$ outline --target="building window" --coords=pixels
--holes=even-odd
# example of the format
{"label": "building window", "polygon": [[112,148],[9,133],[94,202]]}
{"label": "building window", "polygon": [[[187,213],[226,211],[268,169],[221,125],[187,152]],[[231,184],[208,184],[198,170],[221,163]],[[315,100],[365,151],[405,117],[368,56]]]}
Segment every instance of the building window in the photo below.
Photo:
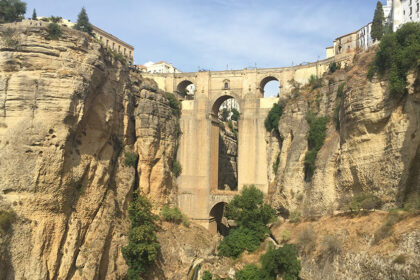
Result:
{"label": "building window", "polygon": [[115,50],[115,43],[113,41],[112,49]]}
{"label": "building window", "polygon": [[107,48],[109,44],[109,40],[106,40],[106,46]]}
{"label": "building window", "polygon": [[419,12],[419,3],[417,3],[417,7],[416,11]]}
{"label": "building window", "polygon": [[410,7],[410,17],[412,14],[412,7]]}
{"label": "building window", "polygon": [[122,51],[121,50],[121,46],[118,46],[118,52]]}
{"label": "building window", "polygon": [[124,55],[126,55],[126,48],[124,48]]}
{"label": "building window", "polygon": [[129,54],[131,58],[132,52],[133,51],[129,51]]}

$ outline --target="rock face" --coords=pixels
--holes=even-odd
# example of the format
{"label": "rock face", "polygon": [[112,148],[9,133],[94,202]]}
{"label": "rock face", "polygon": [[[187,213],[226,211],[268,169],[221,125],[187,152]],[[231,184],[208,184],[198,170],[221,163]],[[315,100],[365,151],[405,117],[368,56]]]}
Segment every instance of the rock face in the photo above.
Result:
{"label": "rock face", "polygon": [[[347,201],[354,195],[360,193],[372,193],[381,199],[385,208],[400,206],[413,195],[418,195],[420,190],[419,160],[420,156],[420,75],[417,71],[409,77],[410,89],[407,95],[398,97],[390,96],[386,82],[375,80],[371,82],[366,79],[368,66],[375,53],[371,51],[356,59],[355,65],[349,71],[341,70],[323,77],[323,87],[315,90],[303,90],[297,97],[285,101],[285,109],[279,123],[280,140],[280,162],[272,188],[271,202],[278,209],[296,210],[307,216],[320,215],[339,209],[346,209]],[[327,134],[323,145],[316,158],[315,173],[311,180],[305,180],[304,164],[305,154],[308,149],[308,136],[309,126],[305,116],[311,110],[321,116],[330,116],[330,121],[327,125]],[[342,97],[337,97],[339,86],[344,84]],[[271,150],[276,151],[270,146],[278,140],[269,137],[268,141]],[[335,116],[339,117],[339,129],[336,129]]]}
{"label": "rock face", "polygon": [[[129,221],[126,216],[128,204],[133,190],[140,187],[156,204],[170,202],[176,190],[169,170],[177,150],[178,118],[173,115],[165,94],[158,91],[154,82],[144,80],[117,61],[92,38],[74,30],[63,28],[63,37],[57,41],[46,41],[47,30],[42,27],[29,27],[14,24],[0,26],[0,32],[11,26],[17,43],[9,45],[2,36],[0,45],[0,209],[15,212],[16,218],[11,229],[0,233],[0,279],[121,279],[126,273],[127,268],[120,249],[126,244]],[[125,165],[125,155],[126,151],[133,151],[139,155],[137,168]]]}
{"label": "rock face", "polygon": [[237,162],[238,154],[238,141],[236,136],[229,130],[224,127],[220,129],[219,140],[219,160],[218,185],[219,189],[237,190],[238,182],[238,166]]}

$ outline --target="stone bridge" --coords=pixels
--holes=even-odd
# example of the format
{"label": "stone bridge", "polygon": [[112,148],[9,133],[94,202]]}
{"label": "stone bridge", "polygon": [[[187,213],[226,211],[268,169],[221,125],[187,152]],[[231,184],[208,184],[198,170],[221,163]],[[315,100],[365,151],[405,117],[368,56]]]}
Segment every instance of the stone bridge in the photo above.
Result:
{"label": "stone bridge", "polygon": [[[178,154],[178,159],[182,166],[182,174],[178,179],[179,197],[178,201],[180,209],[192,219],[213,231],[217,230],[216,222],[220,222],[224,204],[230,201],[237,192],[229,192],[218,190],[219,138],[219,127],[218,112],[222,103],[229,98],[234,98],[239,105],[240,111],[238,139],[238,156],[237,160],[238,180],[238,190],[242,189],[244,185],[254,185],[266,194],[268,190],[268,161],[266,147],[266,131],[264,125],[264,121],[273,104],[278,102],[279,98],[264,98],[264,86],[270,81],[275,80],[280,81],[280,99],[289,98],[291,85],[287,82],[293,79],[305,85],[311,75],[320,76],[328,70],[328,66],[335,58],[325,60],[301,66],[265,69],[249,69],[230,71],[212,71],[188,73],[155,74],[143,73],[144,77],[154,79],[162,91],[184,93],[189,85],[194,84],[196,90],[194,95],[187,100],[182,101],[182,113],[180,121],[180,125],[182,132]],[[352,56],[343,57],[334,61],[344,64],[351,62]]]}

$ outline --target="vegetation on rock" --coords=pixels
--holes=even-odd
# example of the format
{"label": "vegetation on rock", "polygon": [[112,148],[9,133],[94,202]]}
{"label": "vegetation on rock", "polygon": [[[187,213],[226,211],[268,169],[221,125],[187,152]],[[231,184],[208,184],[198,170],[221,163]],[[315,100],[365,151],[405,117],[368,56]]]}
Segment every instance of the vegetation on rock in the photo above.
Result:
{"label": "vegetation on rock", "polygon": [[8,48],[16,50],[19,48],[20,44],[19,38],[17,33],[13,29],[9,28],[8,28],[0,34],[4,45],[5,46]]}
{"label": "vegetation on rock", "polygon": [[171,169],[172,172],[176,178],[180,176],[182,172],[182,167],[179,161],[175,160],[174,160],[172,164]]}
{"label": "vegetation on rock", "polygon": [[179,116],[181,112],[180,105],[180,103],[177,99],[174,94],[167,92],[166,91],[166,95],[169,101],[169,105],[172,110],[172,113],[177,116]]}
{"label": "vegetation on rock", "polygon": [[278,276],[286,280],[294,280],[299,279],[299,273],[301,269],[301,264],[297,257],[297,251],[294,245],[290,244],[285,244],[284,246],[277,249],[270,247],[266,253],[260,257],[261,268],[254,264],[247,265],[235,274],[235,279],[240,280],[273,280],[278,279]]}
{"label": "vegetation on rock", "polygon": [[234,108],[233,107],[231,111],[232,113],[231,120],[236,121],[238,121],[240,116],[240,114],[238,110]]}
{"label": "vegetation on rock", "polygon": [[61,27],[57,24],[57,23],[53,22],[48,25],[48,34],[47,39],[52,40],[57,40],[61,37],[62,33]]}
{"label": "vegetation on rock", "polygon": [[382,78],[386,78],[390,83],[389,87],[391,94],[398,96],[407,92],[407,75],[410,70],[417,69],[420,65],[420,23],[406,23],[397,31],[393,33],[389,33],[384,36],[381,41],[374,60],[369,69],[368,78],[373,79],[374,74],[378,74]]}
{"label": "vegetation on rock", "polygon": [[279,166],[280,160],[280,152],[279,152],[274,163],[273,164],[272,169],[273,167],[273,173],[276,174]]}
{"label": "vegetation on rock", "polygon": [[33,13],[31,19],[33,20],[37,20],[37,16],[36,9],[33,9]]}
{"label": "vegetation on rock", "polygon": [[165,221],[174,223],[179,224],[182,222],[185,226],[189,226],[189,222],[187,217],[176,207],[171,207],[168,205],[166,205],[162,207],[160,214],[161,218]]}
{"label": "vegetation on rock", "polygon": [[336,72],[336,70],[340,69],[340,64],[338,64],[338,63],[334,61],[330,63],[328,69],[329,67],[329,72],[332,73]]}
{"label": "vegetation on rock", "polygon": [[376,196],[372,194],[366,193],[362,193],[353,197],[353,198],[349,203],[348,208],[349,206],[349,210],[358,212],[359,211],[363,209],[364,210],[369,210],[376,209],[380,207],[382,203],[380,199]]}
{"label": "vegetation on rock", "polygon": [[306,119],[308,122],[310,127],[309,131],[308,140],[308,150],[306,154],[304,163],[305,167],[305,180],[310,181],[314,173],[315,167],[315,163],[318,151],[320,150],[323,145],[326,135],[326,125],[329,119],[327,116],[321,117],[317,117],[313,112],[308,112]]}
{"label": "vegetation on rock", "polygon": [[280,105],[276,103],[274,103],[272,108],[269,112],[265,120],[264,124],[267,131],[270,132],[273,130],[278,131],[278,129],[279,121],[283,113],[284,107],[284,105]]}
{"label": "vegetation on rock", "polygon": [[316,89],[322,87],[322,79],[315,75],[311,75],[308,82],[309,84],[312,89]]}
{"label": "vegetation on rock", "polygon": [[157,258],[160,247],[156,237],[157,227],[155,223],[158,219],[158,217],[152,213],[152,206],[148,199],[144,195],[135,193],[133,200],[130,205],[128,212],[131,223],[131,227],[128,235],[129,241],[128,245],[122,248],[122,253],[128,266],[128,279],[132,280],[143,279],[143,277],[147,272],[150,266],[155,260]]}
{"label": "vegetation on rock", "polygon": [[381,40],[384,34],[384,23],[385,21],[383,7],[381,1],[377,1],[377,5],[375,11],[373,21],[372,20],[371,35],[372,39],[376,41]]}
{"label": "vegetation on rock", "polygon": [[74,25],[74,29],[84,32],[89,33],[87,34],[93,35],[93,29],[91,24],[90,24],[88,16],[86,11],[84,7],[80,10],[82,11],[79,13],[77,22],[75,26]]}
{"label": "vegetation on rock", "polygon": [[247,250],[251,252],[257,249],[260,244],[265,238],[269,232],[269,228],[267,225],[275,219],[275,210],[269,205],[263,202],[263,193],[254,186],[245,186],[239,195],[236,195],[233,199],[227,206],[225,215],[227,218],[235,221],[237,228],[231,230],[227,236],[220,242],[218,249],[220,255],[236,258],[243,252]]}
{"label": "vegetation on rock", "polygon": [[126,151],[124,155],[124,162],[126,166],[130,166],[133,167],[135,166],[138,159],[138,155],[135,153],[130,151]]}
{"label": "vegetation on rock", "polygon": [[23,19],[26,12],[26,3],[19,0],[0,0],[0,23],[6,23],[11,22],[20,21]]}

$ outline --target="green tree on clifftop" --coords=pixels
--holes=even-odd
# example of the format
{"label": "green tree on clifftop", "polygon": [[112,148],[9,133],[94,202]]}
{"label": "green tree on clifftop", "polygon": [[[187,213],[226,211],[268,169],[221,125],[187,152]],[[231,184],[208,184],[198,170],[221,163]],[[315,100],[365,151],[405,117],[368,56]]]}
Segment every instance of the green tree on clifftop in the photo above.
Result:
{"label": "green tree on clifftop", "polygon": [[372,24],[371,35],[374,41],[381,40],[384,34],[384,21],[385,21],[383,8],[382,4],[379,0],[377,3],[377,7],[376,7]]}
{"label": "green tree on clifftop", "polygon": [[36,9],[34,9],[33,12],[32,16],[32,20],[37,20],[37,16]]}
{"label": "green tree on clifftop", "polygon": [[89,33],[87,34],[93,35],[92,31],[93,29],[91,24],[90,24],[88,16],[86,11],[84,7],[83,7],[80,13],[79,13],[77,22],[75,26],[74,25],[74,29],[84,32]]}
{"label": "green tree on clifftop", "polygon": [[0,23],[5,23],[10,22],[19,21],[23,19],[26,12],[26,3],[19,0],[0,0]]}

